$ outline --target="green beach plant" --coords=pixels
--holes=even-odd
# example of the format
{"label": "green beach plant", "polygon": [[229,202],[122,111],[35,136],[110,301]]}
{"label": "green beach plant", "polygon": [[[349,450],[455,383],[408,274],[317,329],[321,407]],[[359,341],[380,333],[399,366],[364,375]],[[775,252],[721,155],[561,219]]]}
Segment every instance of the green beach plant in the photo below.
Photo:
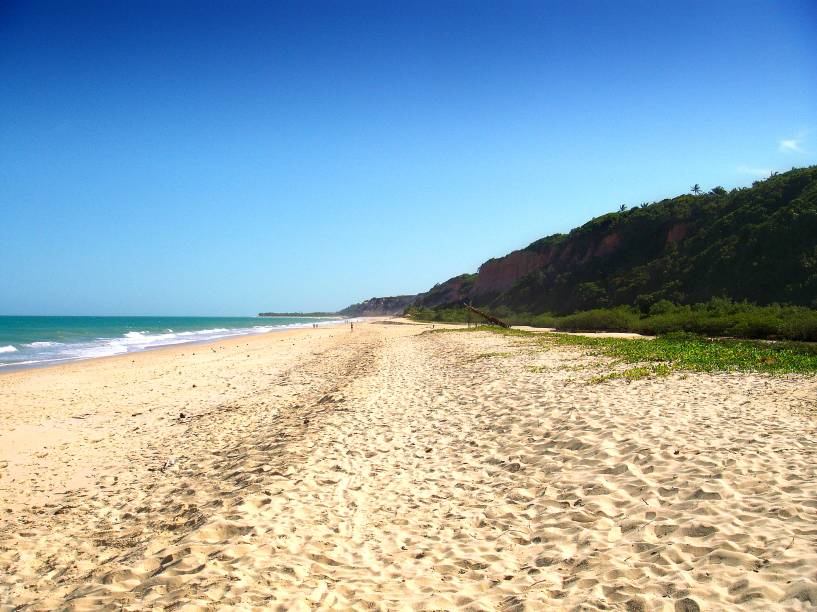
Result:
{"label": "green beach plant", "polygon": [[532,331],[485,326],[465,329],[430,330],[426,333],[461,333],[486,331],[507,336],[524,337],[543,348],[551,346],[574,346],[586,349],[588,354],[609,357],[636,367],[609,376],[605,379],[622,378],[633,380],[647,376],[665,376],[675,371],[715,372],[719,371],[754,372],[777,375],[790,374],[817,374],[817,345],[807,343],[728,339],[710,339],[688,333],[675,333],[653,339],[643,338],[615,338]]}

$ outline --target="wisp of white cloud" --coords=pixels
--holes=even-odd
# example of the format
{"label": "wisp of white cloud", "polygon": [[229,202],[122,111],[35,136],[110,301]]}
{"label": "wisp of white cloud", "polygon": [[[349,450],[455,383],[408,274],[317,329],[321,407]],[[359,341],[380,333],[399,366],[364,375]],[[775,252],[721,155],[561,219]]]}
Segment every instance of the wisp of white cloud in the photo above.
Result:
{"label": "wisp of white cloud", "polygon": [[783,152],[804,152],[801,146],[801,140],[798,138],[794,138],[792,139],[785,139],[779,141],[779,150]]}
{"label": "wisp of white cloud", "polygon": [[812,127],[799,132],[795,137],[791,138],[782,139],[778,141],[778,150],[785,153],[811,153],[803,147],[807,136],[809,136],[813,130]]}

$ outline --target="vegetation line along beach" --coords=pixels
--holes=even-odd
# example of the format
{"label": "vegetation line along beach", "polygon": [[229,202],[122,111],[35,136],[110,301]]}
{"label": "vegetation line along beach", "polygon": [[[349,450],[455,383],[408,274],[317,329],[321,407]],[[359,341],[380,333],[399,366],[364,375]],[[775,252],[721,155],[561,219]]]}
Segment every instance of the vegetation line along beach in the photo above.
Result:
{"label": "vegetation line along beach", "polygon": [[650,363],[654,373],[665,375],[674,370],[707,372],[722,371],[762,372],[770,374],[787,374],[792,373],[817,374],[817,347],[813,344],[789,342],[769,342],[704,338],[694,334],[674,333],[653,339],[599,337],[592,334],[584,335],[572,335],[485,326],[466,328],[445,328],[428,332],[433,333],[490,331],[499,334],[529,339],[533,344],[542,346],[559,345],[588,348],[591,354],[613,357],[624,363]]}
{"label": "vegetation line along beach", "polygon": [[550,235],[506,256],[486,261],[476,274],[459,275],[417,296],[406,312],[417,320],[465,322],[470,317],[462,302],[468,301],[512,323],[574,331],[627,331],[651,335],[682,331],[704,335],[817,341],[817,166],[782,173],[754,183],[752,187],[728,191],[717,186],[707,193],[688,194],[603,215],[565,234]]}

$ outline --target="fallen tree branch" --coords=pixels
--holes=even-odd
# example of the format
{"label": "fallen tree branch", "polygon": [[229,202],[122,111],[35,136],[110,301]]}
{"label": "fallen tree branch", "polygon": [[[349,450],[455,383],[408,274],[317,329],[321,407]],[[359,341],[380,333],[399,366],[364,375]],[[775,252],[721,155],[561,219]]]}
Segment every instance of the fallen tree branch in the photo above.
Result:
{"label": "fallen tree branch", "polygon": [[474,307],[469,304],[464,304],[466,308],[478,315],[482,317],[491,323],[509,329],[511,326],[507,323],[480,310]]}

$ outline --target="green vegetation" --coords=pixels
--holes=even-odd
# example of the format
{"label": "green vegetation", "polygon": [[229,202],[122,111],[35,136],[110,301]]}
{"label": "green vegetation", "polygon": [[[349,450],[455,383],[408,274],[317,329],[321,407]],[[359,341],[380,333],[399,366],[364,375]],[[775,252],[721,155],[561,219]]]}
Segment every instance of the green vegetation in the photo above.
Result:
{"label": "green vegetation", "polygon": [[[657,302],[644,311],[636,307],[623,306],[615,308],[589,310],[561,316],[546,313],[537,315],[513,313],[505,307],[494,308],[490,313],[515,325],[528,325],[538,327],[551,327],[561,331],[599,331],[632,332],[648,335],[663,335],[673,332],[686,332],[706,336],[803,341],[817,341],[817,310],[798,306],[758,306],[744,302],[737,303],[727,299],[713,299],[705,303],[689,305],[677,305],[665,300]],[[469,320],[466,308],[449,308],[433,309],[411,308],[406,312],[414,319],[428,321],[461,322]]]}
{"label": "green vegetation", "polygon": [[568,233],[548,236],[506,256],[485,262],[476,275],[461,275],[438,285],[415,301],[408,312],[418,320],[465,321],[468,317],[461,305],[466,301],[508,322],[570,330],[630,331],[654,335],[678,330],[714,336],[817,341],[817,165],[774,175],[747,188],[728,190],[718,186],[705,193],[697,184],[694,193],[635,207],[620,206],[618,211],[603,215]]}
{"label": "green vegetation", "polygon": [[589,381],[594,384],[616,379],[623,379],[631,381],[658,376],[668,376],[673,370],[669,365],[660,363],[652,365],[630,368],[621,372],[613,372],[593,377]]}
{"label": "green vegetation", "polygon": [[469,328],[441,328],[423,331],[423,334],[468,333],[469,332],[490,331],[501,335],[526,337],[533,336],[541,336],[537,333],[528,331],[510,328],[503,328],[491,325],[480,324]]}
{"label": "green vegetation", "polygon": [[513,353],[507,352],[490,352],[486,353],[482,353],[476,356],[473,360],[487,359],[497,357],[508,357],[513,355]]}
{"label": "green vegetation", "polygon": [[[653,339],[633,339],[609,338],[525,331],[486,326],[481,326],[472,330],[458,329],[444,331],[455,332],[480,331],[488,330],[502,335],[523,336],[543,346],[558,345],[576,346],[585,348],[592,354],[611,357],[624,363],[640,365],[595,381],[617,378],[636,379],[654,375],[662,376],[674,371],[698,371],[702,372],[729,371],[758,372],[772,374],[787,374],[792,373],[817,374],[817,346],[794,342],[771,342],[727,339],[713,340],[686,333],[676,333]],[[428,333],[440,332],[444,330],[434,330]]]}
{"label": "green vegetation", "polygon": [[399,295],[401,296],[379,297],[374,297],[359,303],[351,305],[337,312],[337,314],[347,317],[374,316],[389,316],[401,313],[416,300],[417,295]]}
{"label": "green vegetation", "polygon": [[[461,323],[476,319],[475,315],[471,314],[469,320],[469,311],[463,307],[456,307],[432,309],[412,306],[405,311],[405,315],[410,318],[420,321],[457,323]],[[447,331],[445,330],[435,330],[438,331]]]}
{"label": "green vegetation", "polygon": [[[739,340],[713,340],[682,333],[668,335],[654,340],[610,338],[548,334],[545,342],[587,347],[599,354],[617,358],[626,363],[639,364],[647,363],[664,364],[673,370],[702,371],[741,371],[777,374],[792,373],[817,373],[817,346],[791,342],[770,342]],[[664,375],[670,372],[656,369],[655,374]]]}
{"label": "green vegetation", "polygon": [[720,188],[698,195],[685,195],[599,217],[567,234],[545,238],[530,245],[526,250],[541,255],[547,263],[515,282],[510,289],[483,301],[474,295],[475,305],[505,306],[516,312],[553,312],[562,315],[577,311],[628,305],[644,310],[664,299],[680,305],[705,302],[716,296],[759,304],[786,303],[817,308],[817,166],[776,175],[745,189],[724,190]]}

